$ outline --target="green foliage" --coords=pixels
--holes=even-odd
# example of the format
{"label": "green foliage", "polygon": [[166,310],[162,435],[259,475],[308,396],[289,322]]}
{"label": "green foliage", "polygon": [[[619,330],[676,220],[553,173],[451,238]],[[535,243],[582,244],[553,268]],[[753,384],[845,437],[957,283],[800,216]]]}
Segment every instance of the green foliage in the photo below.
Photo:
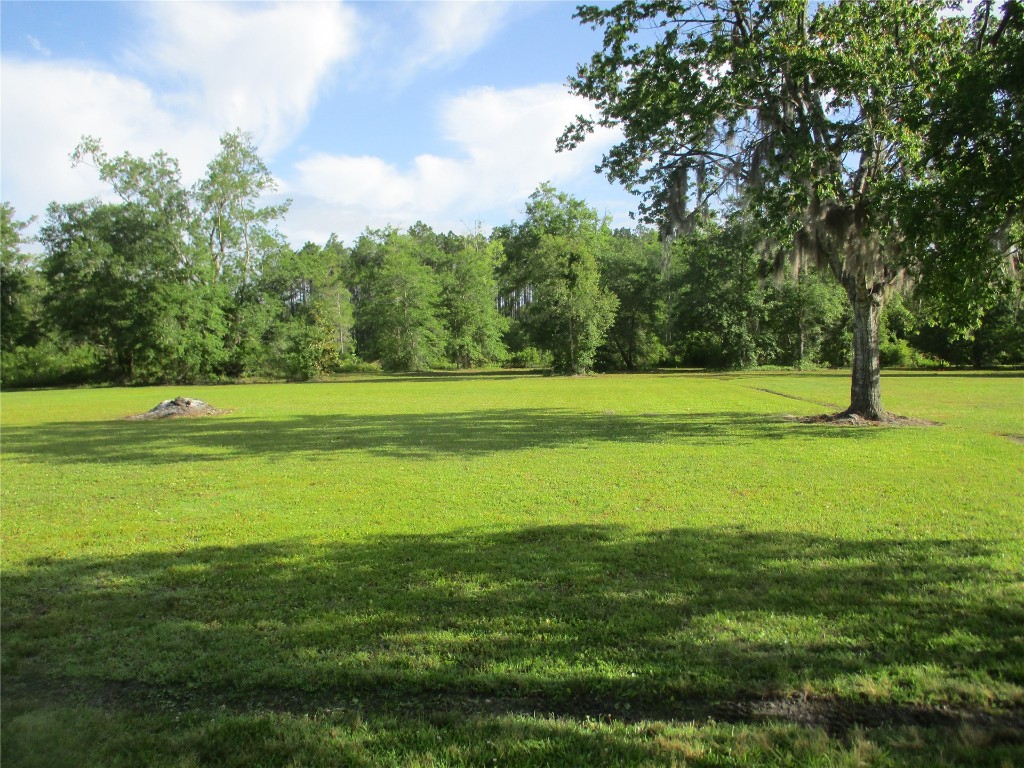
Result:
{"label": "green foliage", "polygon": [[761,286],[761,268],[749,228],[739,224],[724,228],[707,219],[699,230],[673,243],[673,257],[675,264],[673,282],[676,304],[674,312],[676,354],[683,364],[715,368],[742,368],[757,365],[759,361],[759,328],[764,311],[764,292]]}
{"label": "green foliage", "polygon": [[550,184],[542,184],[531,196],[526,207],[526,219],[522,224],[509,226],[498,233],[504,244],[506,259],[503,269],[503,296],[518,321],[511,325],[512,334],[520,336],[519,343],[509,345],[515,352],[530,345],[551,355],[554,370],[560,373],[579,374],[590,370],[614,320],[618,299],[600,284],[598,258],[608,247],[611,233],[584,201],[556,190]]}
{"label": "green foliage", "polygon": [[0,350],[0,387],[8,388],[59,386],[70,386],[101,382],[105,379],[104,356],[100,349],[89,344],[68,345],[57,343],[48,339],[44,339],[31,346],[20,346],[10,350]]}
{"label": "green foliage", "polygon": [[209,164],[205,178],[190,190],[182,187],[178,162],[161,151],[146,159],[127,153],[111,158],[96,138],[86,137],[72,155],[73,163],[89,163],[125,202],[116,206],[91,202],[52,207],[44,232],[47,316],[64,344],[85,342],[103,351],[108,378],[135,382],[211,380],[223,376],[309,376],[337,367],[343,354],[352,354],[351,309],[338,270],[324,267],[337,253],[321,259],[318,248],[313,255],[293,254],[273,226],[289,205],[260,206],[260,197],[276,189],[274,179],[256,151],[249,134],[239,131],[223,135],[219,154]]}
{"label": "green foliage", "polygon": [[503,260],[501,243],[494,240],[489,241],[480,234],[457,235],[451,232],[440,236],[422,222],[418,222],[406,233],[416,242],[419,259],[432,270],[439,288],[439,317],[444,327],[446,360],[457,367],[466,368],[505,361],[508,353],[502,338],[509,326],[508,319],[499,312],[496,270]]}
{"label": "green foliage", "polygon": [[280,355],[275,372],[283,373],[285,377],[294,380],[309,380],[328,372],[340,370],[341,361],[338,355],[332,326],[323,315],[319,305],[313,305],[303,315],[279,322],[275,329],[275,341]]}
{"label": "green foliage", "polygon": [[[670,238],[688,230],[714,205],[739,205],[757,221],[766,245],[801,265],[826,267],[844,288],[854,310],[853,381],[850,412],[873,418],[884,418],[878,374],[878,317],[888,291],[908,267],[929,272],[928,255],[904,230],[923,170],[931,96],[957,67],[965,26],[940,0],[873,3],[737,2],[726,4],[696,0],[627,1],[611,6],[580,6],[577,18],[603,31],[603,45],[569,82],[572,91],[594,102],[598,117],[579,117],[562,135],[560,148],[576,148],[597,126],[619,128],[623,139],[606,153],[598,169],[641,196],[640,213]],[[754,351],[750,323],[732,314],[730,327],[700,332],[702,347],[719,339],[739,347],[726,364],[748,364]],[[985,268],[970,262],[971,283],[990,280]]]}
{"label": "green foliage", "polygon": [[232,377],[250,378],[255,377],[269,377],[279,372],[280,363],[278,351],[271,344],[277,320],[283,312],[283,305],[279,300],[260,294],[256,286],[242,286],[231,297],[225,315],[228,329],[225,344],[229,357],[227,372]]}
{"label": "green foliage", "polygon": [[258,154],[251,134],[240,129],[220,137],[221,150],[208,165],[206,176],[199,182],[193,194],[196,208],[195,215],[207,244],[207,250],[216,279],[226,279],[230,284],[245,283],[257,272],[259,263],[265,254],[263,244],[273,248],[276,238],[267,238],[273,231],[274,222],[284,216],[290,206],[290,200],[275,206],[258,205],[262,196],[277,189],[276,181]]}
{"label": "green foliage", "polygon": [[[647,369],[666,361],[717,368],[843,366],[851,361],[851,315],[837,286],[812,276],[801,259],[792,262],[797,279],[772,282],[758,255],[770,254],[783,267],[792,241],[800,255],[812,251],[845,280],[847,298],[880,302],[901,267],[917,269],[912,298],[881,314],[880,354],[884,365],[946,363],[988,366],[1023,362],[1018,216],[1006,215],[989,248],[957,255],[946,230],[921,227],[922,206],[951,185],[950,210],[937,217],[951,227],[977,203],[987,212],[959,230],[964,249],[994,227],[996,200],[1012,215],[1017,193],[993,188],[987,167],[1013,173],[1020,88],[1005,73],[1015,71],[1020,19],[1010,2],[992,39],[981,35],[977,58],[934,47],[963,33],[962,23],[937,21],[931,4],[823,7],[804,15],[796,5],[739,4],[700,35],[675,15],[704,5],[687,1],[581,9],[581,17],[606,26],[606,49],[581,70],[576,87],[589,96],[607,87],[604,121],[636,127],[605,159],[605,171],[650,187],[641,211],[666,218],[661,231],[613,232],[585,202],[543,183],[528,199],[524,221],[496,228],[491,237],[437,233],[420,221],[407,231],[368,231],[350,250],[334,238],[293,251],[275,227],[289,205],[262,205],[276,183],[246,132],[226,134],[203,179],[190,189],[182,186],[178,162],[165,154],[108,156],[98,139],[84,137],[72,162],[92,164],[123,202],[117,206],[88,202],[53,206],[44,231],[44,261],[21,254],[25,226],[4,203],[0,343],[12,381],[194,382],[228,377],[309,379],[364,366],[357,354],[392,371],[507,364],[569,372]],[[954,76],[935,91],[941,114],[933,113],[884,78],[888,43],[909,56],[890,70],[906,83],[925,61]],[[795,98],[805,112],[822,83],[832,83],[821,114],[778,114],[779,99]],[[965,115],[974,109],[984,129],[982,163],[965,151]],[[969,302],[936,287],[966,270]],[[710,200],[736,179],[747,183],[712,216]],[[851,213],[847,183],[859,162],[863,192]],[[777,68],[781,76],[759,93],[756,74]],[[683,96],[708,98],[676,121]],[[98,373],[74,351],[86,348],[104,361]],[[584,138],[585,120],[565,135],[566,147]],[[973,202],[961,196],[970,183],[989,184]],[[862,160],[872,150],[885,168],[865,171]],[[893,230],[890,214],[898,208],[908,232]],[[671,24],[641,33],[640,23],[672,20]],[[973,82],[987,95],[976,103],[968,93]],[[979,6],[977,31],[994,6]],[[679,75],[680,61],[705,67]],[[808,126],[834,138],[824,147]],[[965,314],[957,316],[941,303],[953,301]],[[895,29],[914,33],[891,41]],[[849,158],[836,166],[835,151]]]}
{"label": "green foliage", "polygon": [[933,90],[930,111],[919,116],[916,123],[926,136],[920,171],[922,177],[903,216],[918,261],[911,266],[917,278],[916,296],[931,321],[964,335],[979,327],[986,312],[998,303],[1003,280],[1020,268],[1024,229],[1024,5],[1018,0],[1006,0],[999,9],[993,0],[977,3],[973,24],[950,53],[953,62]]}
{"label": "green foliage", "polygon": [[1024,365],[1024,271],[1018,271],[1015,276],[1005,278],[998,284],[995,300],[983,317],[980,326],[973,335],[972,363],[978,367],[998,365]]}
{"label": "green foliage", "polygon": [[[891,181],[899,175],[898,163],[920,145],[919,132],[907,125],[906,114],[918,115],[924,95],[906,85],[932,85],[940,76],[947,43],[956,39],[957,22],[939,20],[940,2],[842,3],[824,4],[739,2],[727,7],[697,0],[626,2],[611,6],[580,6],[577,16],[583,24],[603,29],[603,45],[570,81],[572,90],[598,104],[598,118],[579,117],[562,135],[562,148],[575,148],[599,125],[623,127],[624,139],[606,154],[600,167],[610,177],[643,194],[642,215],[677,232],[686,222],[687,212],[699,210],[720,193],[732,192],[722,184],[736,179],[747,184],[754,210],[787,241],[806,223],[802,216],[815,199],[849,204],[859,191],[869,192],[875,227],[884,227]],[[849,155],[866,154],[847,164]]]}
{"label": "green foliage", "polygon": [[339,362],[354,359],[357,353],[354,332],[355,321],[353,300],[351,288],[353,271],[350,253],[332,233],[319,255],[320,271],[314,284],[316,309],[324,327],[330,328],[332,355],[336,356]]}
{"label": "green foliage", "polygon": [[377,245],[373,265],[365,271],[360,283],[361,298],[358,308],[357,323],[373,330],[369,342],[363,348],[370,359],[379,360],[384,369],[390,371],[416,371],[429,369],[442,362],[446,341],[444,328],[440,320],[440,288],[437,277],[429,267],[421,261],[424,245],[411,236],[389,231]]}
{"label": "green foliage", "polygon": [[667,351],[662,340],[667,322],[667,287],[661,272],[662,247],[653,232],[639,232],[617,231],[607,242],[607,246],[599,256],[601,283],[619,301],[614,322],[608,331],[606,343],[599,351],[600,367],[605,369],[636,370],[653,368],[667,358]]}
{"label": "green foliage", "polygon": [[502,258],[500,242],[486,242],[481,235],[458,238],[450,253],[442,251],[435,269],[439,276],[440,286],[440,310],[445,329],[447,359],[463,368],[503,362],[508,355],[502,337],[509,327],[509,321],[499,313],[497,305],[498,286],[495,277],[495,268]]}
{"label": "green foliage", "polygon": [[508,359],[508,365],[513,368],[539,369],[544,370],[553,369],[553,358],[550,352],[538,348],[526,343],[515,347],[516,351],[511,353]]}
{"label": "green foliage", "polygon": [[93,202],[51,207],[40,236],[47,252],[42,266],[48,286],[44,304],[51,324],[76,343],[85,342],[103,350],[109,375],[117,379],[138,382],[194,379],[208,375],[220,357],[216,341],[205,338],[208,327],[219,330],[219,317],[211,312],[204,293],[194,290],[190,271],[181,264],[177,251],[177,233],[149,211],[134,204],[106,205]]}
{"label": "green foliage", "polygon": [[579,374],[591,371],[598,349],[604,341],[607,330],[613,323],[618,302],[615,296],[600,286],[593,239],[543,233],[532,259],[533,299],[528,309],[528,320],[531,334],[536,346],[549,352],[552,356],[554,370],[559,373]]}
{"label": "green foliage", "polygon": [[846,368],[850,366],[852,358],[852,319],[849,307],[845,307],[841,315],[835,318],[835,322],[830,323],[823,328],[820,346],[818,352],[820,365],[831,368]]}
{"label": "green foliage", "polygon": [[348,274],[348,253],[333,236],[323,249],[310,242],[296,252],[283,243],[269,253],[262,263],[255,294],[269,314],[277,314],[263,325],[262,346],[267,358],[264,362],[264,375],[284,374],[287,378],[305,380],[340,368],[343,359],[354,357],[355,346],[351,336],[354,319],[350,293],[343,278]]}
{"label": "green foliage", "polygon": [[32,220],[16,221],[14,208],[4,201],[0,206],[0,350],[10,351],[21,345],[32,346],[40,340],[41,302],[43,290],[43,282],[36,266],[30,258],[21,252],[21,246],[30,242],[22,232],[30,225]]}
{"label": "green foliage", "polygon": [[916,330],[917,320],[900,294],[896,294],[887,301],[880,323],[880,352],[881,364],[885,367],[908,367],[917,363],[917,357],[909,342]]}
{"label": "green foliage", "polygon": [[766,284],[766,306],[765,325],[761,330],[765,336],[772,335],[776,352],[773,356],[778,364],[799,368],[810,366],[844,367],[848,365],[851,345],[850,316],[848,300],[843,289],[834,282],[814,272],[801,271],[796,277]]}
{"label": "green foliage", "polygon": [[930,300],[925,299],[926,308],[918,313],[918,321],[910,340],[915,348],[948,364],[964,366],[987,367],[999,365],[1020,365],[1024,362],[1024,276],[1020,273],[1013,277],[1005,277],[995,283],[995,297],[992,304],[983,314],[975,329],[965,331],[962,326],[937,323]]}
{"label": "green foliage", "polygon": [[95,168],[101,180],[111,185],[112,189],[124,202],[149,211],[160,220],[163,225],[175,228],[182,233],[189,227],[191,216],[189,192],[182,186],[179,162],[162,151],[155,152],[148,160],[125,152],[112,159],[105,151],[100,140],[86,135],[71,155],[72,165],[89,164]]}

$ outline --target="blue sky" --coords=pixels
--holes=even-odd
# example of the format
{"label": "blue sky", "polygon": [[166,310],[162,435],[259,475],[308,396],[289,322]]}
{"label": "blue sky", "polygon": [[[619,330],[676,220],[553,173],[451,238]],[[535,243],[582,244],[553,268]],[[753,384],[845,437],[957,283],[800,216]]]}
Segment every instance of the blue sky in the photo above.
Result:
{"label": "blue sky", "polygon": [[238,127],[252,132],[284,195],[295,201],[282,230],[294,244],[324,241],[332,231],[350,243],[365,226],[407,226],[420,219],[440,230],[464,231],[520,219],[527,195],[543,180],[581,197],[625,226],[635,199],[592,172],[616,134],[607,130],[573,153],[555,154],[553,141],[567,122],[590,106],[567,93],[565,80],[600,44],[600,34],[573,20],[574,4],[565,2],[353,2],[222,3],[202,2],[5,2],[0,5],[0,194],[15,206],[19,218],[44,214],[46,204],[109,194],[89,167],[71,168],[67,157],[83,134],[98,136],[112,155],[126,150],[146,156],[160,148],[180,159],[186,184],[197,180],[216,151],[220,134]]}

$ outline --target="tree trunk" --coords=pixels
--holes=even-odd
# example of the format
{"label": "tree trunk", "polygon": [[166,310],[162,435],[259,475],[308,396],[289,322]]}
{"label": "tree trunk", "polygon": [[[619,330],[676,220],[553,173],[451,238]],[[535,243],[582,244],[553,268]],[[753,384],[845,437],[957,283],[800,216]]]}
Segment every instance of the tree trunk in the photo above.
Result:
{"label": "tree trunk", "polygon": [[853,364],[851,394],[851,404],[845,413],[872,420],[885,420],[888,416],[882,405],[880,381],[879,327],[884,294],[858,287],[848,290],[853,310]]}

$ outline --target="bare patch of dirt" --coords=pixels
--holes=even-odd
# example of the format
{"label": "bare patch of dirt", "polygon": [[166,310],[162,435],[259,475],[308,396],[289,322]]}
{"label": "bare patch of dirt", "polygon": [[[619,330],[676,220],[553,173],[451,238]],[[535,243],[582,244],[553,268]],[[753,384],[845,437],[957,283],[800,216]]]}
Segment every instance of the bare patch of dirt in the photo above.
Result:
{"label": "bare patch of dirt", "polygon": [[128,416],[129,420],[149,420],[171,418],[184,418],[224,414],[229,412],[228,410],[220,409],[214,407],[201,400],[183,397],[178,397],[173,399],[163,401],[145,413]]}
{"label": "bare patch of dirt", "polygon": [[852,414],[845,412],[830,414],[822,414],[810,416],[798,416],[788,415],[781,417],[787,421],[809,424],[824,424],[838,426],[849,426],[853,427],[866,426],[927,426],[931,427],[943,425],[939,422],[902,416],[894,414],[889,414],[883,419],[878,420],[866,419],[857,414]]}
{"label": "bare patch of dirt", "polygon": [[999,433],[1000,436],[1010,439],[1012,441],[1019,443],[1024,444],[1024,435],[1021,435],[1009,433]]}

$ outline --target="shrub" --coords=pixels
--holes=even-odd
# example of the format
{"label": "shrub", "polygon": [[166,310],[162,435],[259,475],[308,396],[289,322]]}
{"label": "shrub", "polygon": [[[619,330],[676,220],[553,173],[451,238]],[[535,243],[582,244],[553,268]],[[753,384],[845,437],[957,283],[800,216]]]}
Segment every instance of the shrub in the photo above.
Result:
{"label": "shrub", "polygon": [[5,388],[57,386],[77,385],[97,382],[103,380],[103,367],[104,357],[99,349],[89,344],[66,346],[45,340],[33,347],[18,347],[8,352],[0,352],[0,384]]}

